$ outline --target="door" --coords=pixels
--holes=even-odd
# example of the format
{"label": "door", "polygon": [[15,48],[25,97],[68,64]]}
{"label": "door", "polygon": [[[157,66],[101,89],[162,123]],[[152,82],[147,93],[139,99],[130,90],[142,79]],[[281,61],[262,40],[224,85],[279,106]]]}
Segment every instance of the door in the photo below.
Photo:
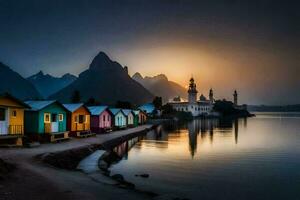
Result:
{"label": "door", "polygon": [[8,122],[7,109],[4,108],[0,108],[0,135],[7,135],[8,133]]}
{"label": "door", "polygon": [[52,132],[59,132],[59,125],[57,117],[57,114],[52,114],[51,129]]}

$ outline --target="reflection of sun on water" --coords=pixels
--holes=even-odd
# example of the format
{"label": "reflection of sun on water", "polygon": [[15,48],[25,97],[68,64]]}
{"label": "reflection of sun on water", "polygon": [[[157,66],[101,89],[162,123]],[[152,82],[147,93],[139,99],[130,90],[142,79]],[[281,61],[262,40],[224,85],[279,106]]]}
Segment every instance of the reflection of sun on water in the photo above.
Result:
{"label": "reflection of sun on water", "polygon": [[[219,156],[223,156],[240,153],[249,149],[256,149],[265,148],[265,145],[270,136],[265,133],[269,133],[273,126],[268,127],[264,124],[255,123],[255,126],[251,126],[245,127],[243,120],[239,120],[236,125],[234,125],[230,128],[216,128],[204,130],[201,130],[195,122],[190,123],[187,128],[171,133],[167,135],[166,141],[151,140],[146,138],[141,141],[139,146],[140,152],[150,158],[154,156],[157,157],[164,157],[170,159],[189,159],[192,157],[196,157],[200,158],[212,155]],[[267,146],[275,147],[279,145],[283,142],[274,138],[273,142]],[[210,126],[208,122],[205,126]]]}
{"label": "reflection of sun on water", "polygon": [[[298,132],[299,128],[299,119],[252,118],[247,120],[243,119],[232,121],[197,120],[183,125],[164,126],[161,132],[151,131],[129,151],[128,157],[112,167],[112,173],[120,173],[124,175],[126,180],[133,182],[140,188],[161,193],[171,193],[191,199],[198,199],[200,195],[205,199],[222,199],[224,193],[229,194],[228,199],[235,199],[247,193],[247,199],[254,199],[258,196],[272,195],[272,199],[283,199],[299,193],[297,186],[299,182],[299,164],[300,140]],[[146,173],[151,176],[147,180],[136,177],[140,173]]]}

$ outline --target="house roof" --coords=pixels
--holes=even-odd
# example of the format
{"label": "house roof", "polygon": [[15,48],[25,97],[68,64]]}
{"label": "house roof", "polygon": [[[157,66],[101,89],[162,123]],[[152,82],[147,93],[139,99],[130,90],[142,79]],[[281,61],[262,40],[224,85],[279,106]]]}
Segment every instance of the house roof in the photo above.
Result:
{"label": "house roof", "polygon": [[47,101],[26,101],[24,102],[30,106],[32,111],[38,111],[56,102],[55,100],[51,100]]}
{"label": "house roof", "polygon": [[88,108],[91,113],[91,115],[99,115],[103,112],[109,107],[106,106],[92,106],[88,107]]}
{"label": "house roof", "polygon": [[145,104],[139,107],[139,109],[147,113],[148,114],[154,113],[153,112],[155,109],[154,105],[151,103],[147,103],[149,104]]}
{"label": "house roof", "polygon": [[122,109],[123,113],[127,116],[131,113],[134,112],[130,109]]}
{"label": "house roof", "polygon": [[83,103],[76,103],[72,104],[63,104],[63,105],[68,111],[73,112],[80,108],[80,107],[84,106],[85,107]]}
{"label": "house roof", "polygon": [[124,115],[125,115],[123,111],[121,110],[123,109],[115,108],[111,108],[109,109],[112,114],[115,115],[119,112],[120,112]]}
{"label": "house roof", "polygon": [[17,98],[13,96],[8,93],[2,93],[1,92],[0,97],[9,98],[21,105],[22,107],[26,108],[30,108],[30,106]]}
{"label": "house roof", "polygon": [[140,113],[140,110],[133,110],[134,114],[137,115]]}

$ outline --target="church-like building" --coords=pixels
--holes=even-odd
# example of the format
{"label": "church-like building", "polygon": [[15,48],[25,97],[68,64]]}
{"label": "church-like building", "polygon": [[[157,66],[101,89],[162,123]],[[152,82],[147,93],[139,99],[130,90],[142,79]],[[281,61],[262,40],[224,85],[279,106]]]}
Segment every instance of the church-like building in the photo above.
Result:
{"label": "church-like building", "polygon": [[180,111],[189,112],[194,116],[205,115],[210,115],[213,109],[214,100],[213,95],[213,91],[214,90],[210,89],[209,94],[209,99],[207,99],[202,93],[199,99],[197,99],[197,95],[198,93],[195,82],[193,78],[190,79],[190,80],[188,92],[188,101],[182,101],[181,97],[176,97],[171,101],[169,103],[173,108],[175,110]]}
{"label": "church-like building", "polygon": [[[190,80],[188,92],[188,101],[183,101],[180,97],[176,97],[172,100],[167,103],[172,106],[174,110],[178,111],[189,112],[195,117],[197,116],[210,115],[218,115],[218,113],[214,112],[213,113],[214,100],[214,96],[213,91],[214,90],[210,89],[209,94],[209,99],[207,99],[202,93],[199,98],[200,99],[197,99],[197,95],[198,93],[195,82],[193,78],[190,79]],[[242,110],[247,110],[247,105],[243,104],[244,105],[238,105],[238,94],[236,90],[235,90],[233,94],[233,105],[235,109]]]}

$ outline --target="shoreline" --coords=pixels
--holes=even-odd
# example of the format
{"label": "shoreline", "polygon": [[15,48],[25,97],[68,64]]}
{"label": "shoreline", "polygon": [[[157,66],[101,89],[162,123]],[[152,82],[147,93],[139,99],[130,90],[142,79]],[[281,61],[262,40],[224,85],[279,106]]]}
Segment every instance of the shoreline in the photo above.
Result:
{"label": "shoreline", "polygon": [[0,180],[0,200],[20,199],[24,199],[24,194],[32,200],[45,199],[99,199],[100,196],[104,199],[117,199],[121,198],[132,199],[151,199],[151,195],[142,192],[126,189],[103,183],[99,183],[79,170],[76,170],[78,163],[85,157],[97,150],[102,149],[108,149],[117,144],[139,135],[144,134],[155,127],[154,125],[144,125],[138,127],[114,132],[93,137],[81,139],[73,139],[66,142],[54,144],[44,144],[35,148],[20,148],[0,149],[1,153],[1,157],[5,162],[16,166],[16,169],[5,175],[4,179]]}

